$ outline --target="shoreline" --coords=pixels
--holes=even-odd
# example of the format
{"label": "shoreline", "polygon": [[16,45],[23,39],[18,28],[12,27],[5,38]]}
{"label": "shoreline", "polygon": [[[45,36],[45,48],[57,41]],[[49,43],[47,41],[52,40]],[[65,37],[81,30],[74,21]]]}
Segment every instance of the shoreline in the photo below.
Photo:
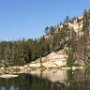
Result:
{"label": "shoreline", "polygon": [[67,67],[68,66],[60,67],[51,67],[47,68],[43,67],[45,68],[37,67],[27,67],[27,68],[23,66],[13,66],[11,68],[11,66],[6,68],[2,67],[0,69],[0,75],[7,74],[16,74],[29,73],[33,71],[38,71],[36,70],[41,71],[55,70],[70,70],[71,69],[73,71],[80,69],[85,69],[85,67],[83,66],[75,67],[77,66]]}

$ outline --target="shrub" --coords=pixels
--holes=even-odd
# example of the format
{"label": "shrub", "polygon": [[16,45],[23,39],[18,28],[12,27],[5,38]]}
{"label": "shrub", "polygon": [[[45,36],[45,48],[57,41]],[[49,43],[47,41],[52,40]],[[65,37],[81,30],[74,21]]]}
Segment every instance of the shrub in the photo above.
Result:
{"label": "shrub", "polygon": [[69,55],[67,59],[67,66],[72,67],[74,65],[73,60],[73,56],[71,55]]}

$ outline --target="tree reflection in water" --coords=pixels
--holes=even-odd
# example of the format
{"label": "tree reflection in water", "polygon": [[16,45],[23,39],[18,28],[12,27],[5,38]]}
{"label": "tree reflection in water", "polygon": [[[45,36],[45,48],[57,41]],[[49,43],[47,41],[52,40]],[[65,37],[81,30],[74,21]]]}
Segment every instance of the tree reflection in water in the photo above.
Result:
{"label": "tree reflection in water", "polygon": [[61,78],[58,78],[58,81],[53,82],[50,80],[49,79],[38,76],[33,75],[33,76],[29,74],[23,74],[19,75],[19,77],[8,79],[6,79],[0,78],[0,90],[90,90],[90,72],[86,72],[82,70],[77,70],[73,72],[74,71],[71,70],[67,71],[67,80],[63,82],[65,82],[66,83],[61,83],[59,79]]}
{"label": "tree reflection in water", "polygon": [[46,79],[43,79],[36,76],[33,76],[29,74],[25,74],[23,75],[23,74],[19,76],[19,77],[11,79],[0,79],[0,90],[64,90],[65,86],[59,82],[56,82],[54,83]]}

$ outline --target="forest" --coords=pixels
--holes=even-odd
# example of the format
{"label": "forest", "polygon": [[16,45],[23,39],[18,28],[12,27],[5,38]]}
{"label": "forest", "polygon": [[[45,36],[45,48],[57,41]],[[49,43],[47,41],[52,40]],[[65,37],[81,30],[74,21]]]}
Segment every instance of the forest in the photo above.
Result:
{"label": "forest", "polygon": [[[49,54],[49,53],[58,51],[62,49],[69,48],[66,51],[66,52],[68,55],[67,64],[72,64],[72,62],[81,63],[81,62],[85,63],[89,63],[90,59],[90,10],[84,10],[83,17],[83,26],[81,31],[76,33],[74,29],[75,28],[70,28],[68,23],[73,23],[77,18],[77,23],[82,22],[76,17],[75,17],[71,19],[67,15],[63,23],[61,23],[55,26],[46,26],[45,31],[45,36],[44,34],[41,38],[35,39],[27,39],[27,40],[23,38],[22,40],[12,41],[0,41],[0,67],[4,67],[16,65],[23,65],[29,63]],[[60,26],[63,25],[63,26],[61,29]],[[81,33],[83,34],[80,34]]]}

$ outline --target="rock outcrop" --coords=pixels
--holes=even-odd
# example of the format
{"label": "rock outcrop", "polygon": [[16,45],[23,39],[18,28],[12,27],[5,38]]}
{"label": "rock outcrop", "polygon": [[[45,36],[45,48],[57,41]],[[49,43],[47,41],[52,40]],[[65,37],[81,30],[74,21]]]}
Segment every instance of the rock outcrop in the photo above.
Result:
{"label": "rock outcrop", "polygon": [[53,52],[48,55],[37,60],[32,62],[27,66],[32,67],[40,67],[51,68],[51,67],[55,68],[59,67],[64,66],[66,65],[66,61],[67,55],[66,55],[64,50],[61,50],[57,52]]}

